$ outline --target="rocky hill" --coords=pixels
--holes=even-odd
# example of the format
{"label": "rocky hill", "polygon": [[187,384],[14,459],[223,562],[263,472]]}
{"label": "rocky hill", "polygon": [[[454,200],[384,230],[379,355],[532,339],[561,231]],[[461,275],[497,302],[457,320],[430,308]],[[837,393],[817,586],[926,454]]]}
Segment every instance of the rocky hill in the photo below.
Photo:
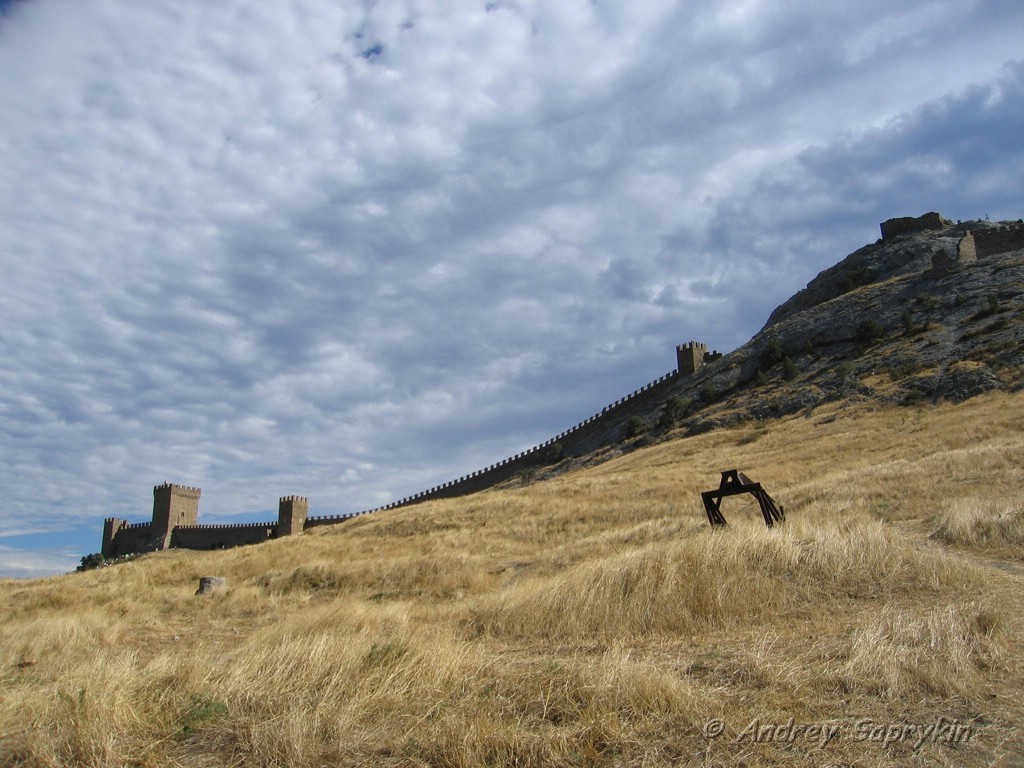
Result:
{"label": "rocky hill", "polygon": [[778,417],[836,400],[873,398],[910,405],[945,400],[958,402],[994,389],[1017,391],[1024,386],[1024,223],[973,221],[953,224],[935,213],[915,219],[897,219],[881,225],[885,237],[856,251],[814,278],[806,287],[774,311],[761,331],[739,349],[701,367],[693,376],[679,377],[658,387],[657,398],[640,397],[617,408],[583,439],[565,448],[563,462],[531,472],[531,479],[608,458],[636,446],[749,421]]}
{"label": "rocky hill", "polygon": [[[653,442],[701,433],[717,428],[778,417],[839,400],[872,398],[907,404],[948,400],[958,402],[994,389],[1020,390],[1024,379],[1024,221],[951,223],[936,212],[916,218],[892,219],[881,224],[882,239],[855,252],[822,273],[772,313],[763,329],[748,343],[727,355],[707,354],[703,345],[692,343],[677,348],[677,368],[543,443],[492,465],[376,509],[344,515],[304,519],[303,528],[335,524],[357,516],[437,499],[457,497],[504,485],[519,485],[608,459]],[[132,552],[138,538],[150,535],[136,525],[113,544],[114,528],[104,528],[104,551]],[[258,524],[252,532],[234,531],[234,543],[250,543],[278,535],[274,523]],[[207,546],[211,530],[203,530]]]}

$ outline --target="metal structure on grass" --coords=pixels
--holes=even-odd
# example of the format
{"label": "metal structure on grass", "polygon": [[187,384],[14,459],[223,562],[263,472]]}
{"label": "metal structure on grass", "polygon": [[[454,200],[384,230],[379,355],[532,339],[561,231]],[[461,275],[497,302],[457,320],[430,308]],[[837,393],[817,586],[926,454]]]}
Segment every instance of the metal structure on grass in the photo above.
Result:
{"label": "metal structure on grass", "polygon": [[720,510],[722,498],[749,492],[757,499],[767,527],[771,527],[776,523],[784,522],[784,509],[776,504],[774,500],[763,488],[760,483],[756,483],[736,469],[723,471],[719,488],[715,490],[701,492],[702,499],[711,526],[725,525],[726,521]]}

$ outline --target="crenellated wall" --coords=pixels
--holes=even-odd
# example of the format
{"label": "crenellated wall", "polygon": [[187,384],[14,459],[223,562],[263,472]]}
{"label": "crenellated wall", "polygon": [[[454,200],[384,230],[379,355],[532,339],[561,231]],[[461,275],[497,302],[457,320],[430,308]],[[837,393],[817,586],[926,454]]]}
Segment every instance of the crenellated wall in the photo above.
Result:
{"label": "crenellated wall", "polygon": [[163,537],[158,535],[154,536],[149,522],[131,524],[117,518],[107,518],[104,523],[104,537],[101,551],[105,559],[110,559],[133,553],[151,551],[158,549]]}
{"label": "crenellated wall", "polygon": [[154,488],[153,522],[130,524],[114,517],[104,521],[102,555],[108,559],[128,554],[155,551],[173,547],[201,550],[216,549],[258,543],[285,536],[296,535],[309,528],[340,523],[355,517],[436,499],[462,496],[489,488],[514,477],[522,471],[556,462],[566,455],[580,455],[592,449],[625,414],[645,405],[656,405],[666,399],[678,382],[694,375],[705,365],[722,357],[718,352],[708,353],[706,345],[693,341],[677,347],[677,362],[680,367],[608,405],[599,412],[540,444],[472,473],[377,508],[341,515],[310,517],[308,498],[299,496],[280,497],[278,521],[235,525],[201,525],[197,523],[200,488],[167,483]]}
{"label": "crenellated wall", "polygon": [[170,543],[170,547],[198,550],[222,549],[265,542],[275,537],[277,526],[276,522],[226,525],[200,525],[178,526],[173,529]]}
{"label": "crenellated wall", "polygon": [[197,523],[199,499],[202,490],[192,487],[165,483],[154,488],[153,521],[131,524],[117,518],[106,518],[104,525],[101,554],[107,559],[133,554],[163,550],[171,547],[201,550],[219,549],[264,542],[270,539],[301,533],[306,526],[308,514],[308,498],[299,496],[280,497],[278,519],[274,522],[216,525],[201,525]]}
{"label": "crenellated wall", "polygon": [[396,503],[384,507],[352,513],[337,515],[326,516],[307,518],[305,522],[304,528],[307,529],[320,526],[336,524],[347,520],[374,512],[393,508],[400,505]]}
{"label": "crenellated wall", "polygon": [[1008,224],[983,229],[974,233],[974,238],[977,259],[996,254],[1017,250],[1024,249],[1024,220]]}
{"label": "crenellated wall", "polygon": [[[609,424],[621,420],[623,411],[650,403],[656,404],[664,400],[680,380],[695,374],[704,366],[721,358],[722,354],[716,351],[709,353],[705,344],[692,341],[676,347],[679,368],[617,400],[594,415],[544,442],[485,468],[402,499],[358,514],[364,514],[402,507],[434,499],[456,497],[484,490],[514,477],[520,472],[548,463],[552,463],[563,455],[570,455],[583,446],[591,448],[595,439],[607,433]],[[316,518],[307,521],[307,527],[339,522],[357,515],[353,514],[332,519]]]}

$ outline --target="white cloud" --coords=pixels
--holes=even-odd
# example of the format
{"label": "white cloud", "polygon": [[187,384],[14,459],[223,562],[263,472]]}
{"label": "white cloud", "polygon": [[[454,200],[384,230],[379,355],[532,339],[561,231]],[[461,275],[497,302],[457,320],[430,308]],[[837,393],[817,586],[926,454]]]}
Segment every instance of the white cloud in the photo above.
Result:
{"label": "white cloud", "polygon": [[222,515],[270,508],[279,494],[307,493],[317,514],[371,507],[519,451],[673,367],[672,345],[696,337],[724,350],[745,341],[773,308],[817,271],[873,237],[878,219],[939,207],[955,217],[1009,211],[1020,185],[1019,162],[996,162],[998,152],[1018,159],[1020,69],[1017,34],[1024,12],[1017,4],[868,2],[859,6],[753,2],[677,3],[509,2],[443,5],[428,2],[151,4],[25,0],[0,15],[0,165],[1,351],[8,364],[0,374],[0,484],[6,499],[0,532],[30,513],[59,526],[115,514],[143,519],[149,486],[167,480],[204,486],[203,510]]}
{"label": "white cloud", "polygon": [[35,578],[73,571],[79,565],[82,555],[67,549],[57,549],[35,548],[30,550],[14,548],[0,545],[0,578]]}

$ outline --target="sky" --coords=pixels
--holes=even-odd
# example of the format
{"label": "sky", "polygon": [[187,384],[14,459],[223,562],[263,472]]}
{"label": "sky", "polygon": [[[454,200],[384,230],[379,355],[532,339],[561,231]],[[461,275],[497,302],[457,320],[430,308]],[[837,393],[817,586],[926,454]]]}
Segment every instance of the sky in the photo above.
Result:
{"label": "sky", "polygon": [[954,219],[1018,219],[1024,212],[1024,4],[1016,0],[720,0],[378,1],[0,0],[0,576],[29,577],[66,572],[99,548],[103,517],[149,520],[153,486],[166,481],[201,487],[200,523],[273,520],[280,495],[308,495],[313,516],[371,509],[482,467],[541,442],[675,367],[674,345],[694,339],[727,353],[756,334],[772,310],[826,268],[878,237],[880,220],[936,210]]}

